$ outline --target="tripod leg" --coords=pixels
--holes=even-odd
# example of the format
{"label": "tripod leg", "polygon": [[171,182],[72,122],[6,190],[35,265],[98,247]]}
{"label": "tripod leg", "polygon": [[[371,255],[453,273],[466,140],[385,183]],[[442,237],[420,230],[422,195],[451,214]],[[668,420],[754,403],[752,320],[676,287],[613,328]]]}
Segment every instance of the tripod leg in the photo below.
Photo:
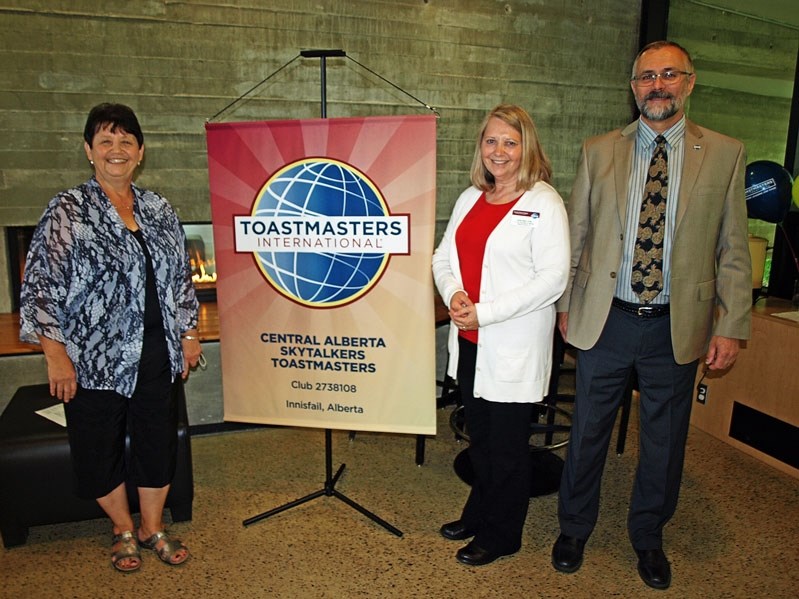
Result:
{"label": "tripod leg", "polygon": [[341,464],[335,475],[333,476],[331,480],[326,483],[326,489],[328,490],[327,494],[328,496],[333,495],[333,490],[344,470],[347,464]]}
{"label": "tripod leg", "polygon": [[293,501],[282,505],[242,521],[244,526],[248,526],[271,516],[300,505],[318,497],[322,496],[326,494],[326,490],[322,489]]}
{"label": "tripod leg", "polygon": [[357,503],[352,500],[340,492],[334,489],[333,491],[333,495],[354,509],[370,519],[398,537],[402,537],[403,533],[398,529]]}

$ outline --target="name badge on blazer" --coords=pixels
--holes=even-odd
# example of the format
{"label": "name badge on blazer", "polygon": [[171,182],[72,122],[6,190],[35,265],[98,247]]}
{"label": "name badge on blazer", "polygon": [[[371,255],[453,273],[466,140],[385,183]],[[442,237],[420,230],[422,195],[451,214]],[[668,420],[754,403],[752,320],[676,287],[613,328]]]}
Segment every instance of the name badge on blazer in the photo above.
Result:
{"label": "name badge on blazer", "polygon": [[513,210],[511,216],[512,225],[521,226],[537,227],[540,215],[538,212],[519,210]]}

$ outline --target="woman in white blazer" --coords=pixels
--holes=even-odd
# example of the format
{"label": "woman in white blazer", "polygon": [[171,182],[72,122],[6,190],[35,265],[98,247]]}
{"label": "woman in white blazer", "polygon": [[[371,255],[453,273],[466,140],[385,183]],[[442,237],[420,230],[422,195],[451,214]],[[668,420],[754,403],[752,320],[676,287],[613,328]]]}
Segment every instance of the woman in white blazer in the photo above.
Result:
{"label": "woman in white blazer", "polygon": [[565,289],[569,270],[569,239],[567,218],[562,199],[549,183],[552,168],[540,145],[534,123],[526,111],[519,106],[503,104],[492,109],[481,124],[471,169],[472,185],[458,198],[442,239],[433,256],[433,274],[438,291],[448,307],[451,320],[448,348],[450,353],[448,374],[459,381],[465,412],[465,425],[470,438],[469,457],[474,473],[472,488],[459,520],[442,525],[441,534],[450,540],[474,539],[456,553],[456,560],[467,565],[483,565],[519,550],[530,490],[529,441],[533,402],[541,402],[548,386],[551,364],[556,301]]}

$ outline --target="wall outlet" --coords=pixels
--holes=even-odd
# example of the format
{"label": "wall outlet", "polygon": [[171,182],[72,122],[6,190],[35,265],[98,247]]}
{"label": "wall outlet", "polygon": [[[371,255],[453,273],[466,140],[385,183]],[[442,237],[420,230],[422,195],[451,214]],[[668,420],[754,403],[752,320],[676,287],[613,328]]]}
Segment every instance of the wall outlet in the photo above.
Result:
{"label": "wall outlet", "polygon": [[708,394],[708,389],[706,384],[702,383],[697,386],[697,397],[696,401],[699,403],[704,405],[706,402]]}

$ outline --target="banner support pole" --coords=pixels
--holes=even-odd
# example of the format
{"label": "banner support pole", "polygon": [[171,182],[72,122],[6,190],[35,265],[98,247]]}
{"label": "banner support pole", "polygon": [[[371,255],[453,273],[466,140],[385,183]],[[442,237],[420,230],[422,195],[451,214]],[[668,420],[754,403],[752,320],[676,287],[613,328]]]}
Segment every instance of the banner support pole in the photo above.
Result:
{"label": "banner support pole", "polygon": [[[244,520],[243,524],[245,527],[272,516],[322,496],[335,497],[370,519],[398,537],[402,537],[404,533],[334,488],[347,464],[341,464],[334,476],[332,469],[332,431],[328,427],[325,431],[325,482],[323,488],[300,498]],[[309,58],[320,58],[321,118],[327,118],[326,78],[326,57],[346,57],[344,50],[309,50],[300,52],[302,57]]]}

